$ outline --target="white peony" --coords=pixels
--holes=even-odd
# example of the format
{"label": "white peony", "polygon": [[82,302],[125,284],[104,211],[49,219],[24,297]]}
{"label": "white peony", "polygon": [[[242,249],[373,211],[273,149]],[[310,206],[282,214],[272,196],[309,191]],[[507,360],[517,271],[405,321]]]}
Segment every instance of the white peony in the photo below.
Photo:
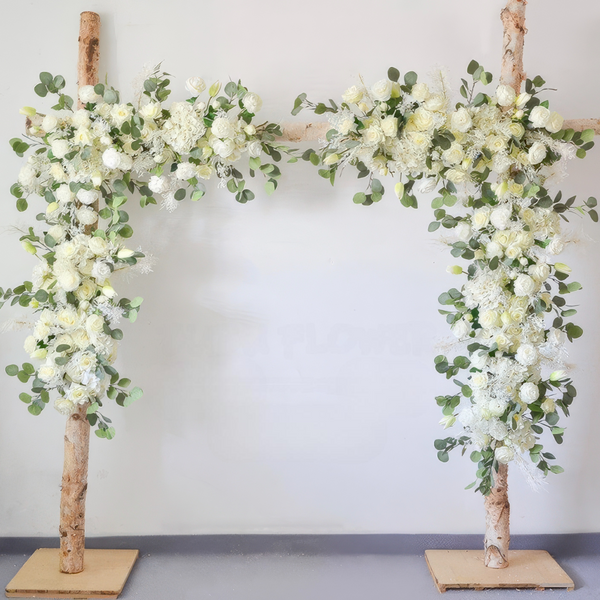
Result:
{"label": "white peony", "polygon": [[495,228],[499,230],[503,230],[507,229],[511,221],[512,210],[512,206],[506,205],[494,209],[491,213],[490,218],[490,222]]}
{"label": "white peony", "polygon": [[74,403],[70,400],[63,397],[60,397],[55,400],[54,404],[54,408],[61,414],[65,416],[71,416],[75,411],[75,407]]}
{"label": "white peony", "polygon": [[[88,316],[85,323],[86,330],[91,334],[97,334],[102,333],[104,325],[104,319],[99,314],[93,314]],[[76,331],[73,337],[77,344]]]}
{"label": "white peony", "polygon": [[39,367],[37,377],[46,383],[50,382],[58,373],[55,364],[48,362],[43,365]]}
{"label": "white peony", "polygon": [[51,145],[52,154],[58,159],[63,159],[70,149],[70,145],[68,140],[59,139],[57,140],[53,140],[50,145]]}
{"label": "white peony", "polygon": [[108,245],[105,239],[98,236],[94,236],[89,239],[88,247],[95,255],[100,256],[105,256],[108,251]]}
{"label": "white peony", "polygon": [[188,92],[193,95],[198,95],[202,93],[206,89],[206,85],[203,79],[197,76],[195,77],[191,77],[186,80],[185,87]]}
{"label": "white peony", "polygon": [[549,277],[550,273],[550,268],[548,264],[542,262],[531,265],[528,270],[529,275],[536,281],[541,283],[545,281]]}
{"label": "white peony", "polygon": [[148,184],[149,189],[154,193],[163,194],[171,190],[171,186],[170,182],[167,177],[163,176],[152,176],[149,181]]}
{"label": "white peony", "polygon": [[385,102],[390,99],[392,93],[393,85],[391,81],[387,79],[382,79],[373,85],[371,89],[371,94],[374,99]]}
{"label": "white peony", "polygon": [[97,103],[101,100],[101,96],[98,95],[94,90],[94,86],[90,85],[86,85],[79,88],[78,93],[80,101],[84,104],[93,103]]}
{"label": "white peony", "polygon": [[515,103],[516,97],[516,93],[514,89],[510,86],[504,85],[502,84],[497,87],[496,92],[496,97],[499,105],[505,107],[511,106]]}
{"label": "white peony", "polygon": [[235,131],[233,125],[227,118],[223,117],[217,117],[214,121],[211,128],[212,134],[217,137],[222,139],[227,138],[231,138],[235,136]]}
{"label": "white peony", "polygon": [[235,144],[233,140],[229,139],[222,140],[216,139],[211,144],[215,153],[219,156],[223,158],[228,158],[235,150]]}
{"label": "white peony", "polygon": [[469,113],[466,108],[463,107],[451,114],[451,128],[456,131],[464,133],[470,129],[472,125],[472,119]]}
{"label": "white peony", "polygon": [[503,256],[504,252],[502,247],[498,242],[490,241],[485,248],[486,252],[486,257],[491,258],[497,257],[500,258]]}
{"label": "white peony", "polygon": [[57,278],[57,282],[60,287],[66,292],[72,292],[78,288],[81,280],[77,272],[74,270],[69,269],[62,272]]}
{"label": "white peony", "polygon": [[160,116],[162,112],[162,107],[161,103],[157,102],[150,102],[145,105],[141,107],[139,113],[143,119],[148,119],[153,120]]}
{"label": "white peony", "polygon": [[431,94],[428,85],[425,83],[416,83],[412,88],[411,93],[412,97],[418,102],[425,102],[430,98]]}
{"label": "white peony", "polygon": [[565,245],[562,239],[555,237],[551,241],[547,248],[548,252],[553,255],[557,255],[561,253],[564,249]]}
{"label": "white peony", "polygon": [[519,274],[516,279],[514,285],[514,292],[516,296],[525,297],[532,296],[535,292],[537,288],[537,284],[529,275],[523,274]]}
{"label": "white peony", "polygon": [[180,163],[177,167],[175,174],[176,178],[180,180],[188,180],[193,178],[197,174],[195,165],[186,161],[185,163]]}
{"label": "white peony", "polygon": [[88,207],[80,207],[76,212],[76,217],[79,222],[83,225],[92,225],[97,222],[98,218],[98,214],[92,209]]}
{"label": "white peony", "polygon": [[475,373],[471,376],[470,383],[472,388],[477,389],[483,389],[487,387],[488,383],[488,375],[485,371],[480,373]]}
{"label": "white peony", "polygon": [[[381,128],[384,134],[389,137],[395,137],[398,131],[398,121],[397,117],[387,116],[381,122]],[[354,122],[352,119],[351,124],[353,128]]]}
{"label": "white peony", "polygon": [[535,364],[538,358],[538,353],[535,347],[531,344],[522,344],[518,349],[516,353],[515,358],[521,365],[526,366],[531,366]]}
{"label": "white peony", "polygon": [[49,133],[55,130],[58,124],[58,119],[53,115],[46,115],[42,122],[42,128],[45,132]]}
{"label": "white peony", "polygon": [[472,218],[472,227],[477,230],[485,228],[489,224],[490,213],[489,208],[485,207],[486,208],[479,209],[474,212]]}
{"label": "white peony", "polygon": [[526,382],[521,386],[519,394],[522,400],[528,404],[536,401],[539,397],[539,390],[538,386],[531,382]]}
{"label": "white peony", "polygon": [[105,280],[111,276],[112,272],[110,267],[108,263],[97,259],[94,263],[91,274],[96,280],[99,284],[103,284]]}
{"label": "white peony", "polygon": [[542,403],[541,402],[541,407],[545,414],[555,412],[556,408],[554,400],[550,398],[546,397]]}
{"label": "white peony", "polygon": [[495,452],[495,457],[498,462],[502,464],[507,464],[514,459],[515,453],[513,449],[509,447],[505,446],[500,447],[495,449],[494,454]]}
{"label": "white peony", "polygon": [[85,205],[90,205],[99,200],[101,194],[95,189],[90,190],[86,190],[82,188],[77,193],[77,197],[80,202]]}
{"label": "white peony", "polygon": [[449,165],[456,165],[462,162],[464,158],[464,154],[463,147],[459,144],[455,142],[451,145],[449,149],[445,150],[442,155],[442,159]]}
{"label": "white peony", "polygon": [[261,155],[262,151],[262,145],[260,141],[253,141],[248,144],[248,152],[250,157],[255,158],[259,157]]}
{"label": "white peony", "polygon": [[259,112],[262,107],[262,99],[256,94],[252,92],[247,92],[242,99],[242,104],[246,110],[250,113],[255,114]]}
{"label": "white peony", "polygon": [[112,147],[104,151],[102,155],[102,160],[105,166],[110,169],[117,169],[119,166],[121,161],[120,154],[116,148]]}

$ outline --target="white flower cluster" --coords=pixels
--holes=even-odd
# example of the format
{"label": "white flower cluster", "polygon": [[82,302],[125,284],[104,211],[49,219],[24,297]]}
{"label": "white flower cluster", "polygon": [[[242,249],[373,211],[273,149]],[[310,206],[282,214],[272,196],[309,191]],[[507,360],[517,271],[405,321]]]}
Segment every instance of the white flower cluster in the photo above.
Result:
{"label": "white flower cluster", "polygon": [[40,259],[30,282],[1,294],[38,311],[38,319],[24,346],[31,359],[42,361],[36,370],[29,364],[22,377],[33,377],[32,395],[25,394],[33,414],[39,414],[51,391],[56,392],[55,408],[67,416],[83,406],[95,408],[87,413],[91,423],[99,422],[101,436],[110,437],[107,421],[97,410],[105,393],[123,406],[142,394],[138,387],[128,392],[129,379],[120,379],[113,365],[122,333],[116,326],[123,315],[134,322],[142,299],[119,299],[112,282],[115,273],[143,263],[144,253],[126,248],[126,241],[133,233],[125,207],[129,193],[140,191],[143,205],[154,202],[154,194],[163,198],[163,205],[172,211],[189,190],[194,201],[205,193],[200,181],[209,179],[215,172],[241,202],[253,198],[234,166],[246,152],[254,169],[262,169],[274,189],[280,170],[259,160],[265,148],[272,157],[291,150],[274,143],[279,126],[267,123],[257,128],[251,121],[262,105],[260,97],[239,84],[229,83],[221,97],[219,82],[210,87],[206,103],[198,97],[207,87],[200,77],[190,78],[185,84],[192,97],[186,101],[163,105],[169,93],[165,76],[155,72],[146,81],[140,106],[119,102],[119,93],[102,85],[81,87],[78,96],[84,107],[74,112],[43,115],[26,108],[31,124],[28,133],[39,141],[39,149],[28,157],[13,188],[23,211],[30,195],[42,196],[48,202],[43,217],[46,226],[39,235],[32,230],[21,238],[24,249]]}

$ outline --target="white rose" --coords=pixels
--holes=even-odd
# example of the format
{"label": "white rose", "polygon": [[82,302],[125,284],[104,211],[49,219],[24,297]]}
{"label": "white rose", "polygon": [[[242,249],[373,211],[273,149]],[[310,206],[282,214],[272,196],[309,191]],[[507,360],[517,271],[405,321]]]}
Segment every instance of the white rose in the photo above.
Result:
{"label": "white rose", "polygon": [[535,292],[537,288],[537,284],[529,275],[523,274],[519,274],[515,281],[514,288],[514,292],[516,296],[525,297],[532,296]]}
{"label": "white rose", "polygon": [[38,369],[38,378],[43,381],[47,383],[51,380],[57,375],[57,371],[55,366],[51,363],[47,363],[43,365]]}
{"label": "white rose", "polygon": [[551,115],[550,110],[542,106],[537,105],[532,111],[529,118],[532,125],[537,128],[542,128],[546,126],[550,119]]}
{"label": "white rose", "polygon": [[426,109],[420,106],[413,114],[411,118],[411,121],[418,131],[428,131],[433,128],[435,123],[432,113]]}
{"label": "white rose", "polygon": [[519,139],[524,135],[525,129],[523,125],[521,123],[517,122],[512,122],[509,126],[509,131],[511,135],[518,139]]}
{"label": "white rose", "polygon": [[68,141],[69,140],[59,139],[51,142],[51,149],[54,156],[58,159],[62,159],[68,153],[70,149],[70,145]]}
{"label": "white rose", "polygon": [[[398,120],[396,117],[388,116],[381,121],[381,128],[384,134],[389,137],[395,137],[398,131]],[[352,119],[352,126],[354,126],[354,122]]]}
{"label": "white rose", "polygon": [[523,401],[529,404],[536,401],[539,397],[539,390],[538,386],[531,382],[526,382],[521,386],[520,391],[520,396]]}
{"label": "white rose", "polygon": [[430,92],[428,87],[426,83],[418,83],[412,86],[411,94],[417,102],[423,102],[427,101],[430,97]]}
{"label": "white rose", "polygon": [[488,359],[488,354],[484,352],[480,351],[476,351],[470,356],[471,363],[474,368],[482,370],[486,366]]}
{"label": "white rose", "polygon": [[185,87],[188,92],[193,95],[198,95],[202,93],[206,89],[206,85],[203,79],[199,77],[191,77],[186,80]]}
{"label": "white rose", "polygon": [[42,128],[45,132],[49,133],[55,130],[58,124],[58,120],[55,116],[51,115],[46,115],[42,122]]}
{"label": "white rose", "polygon": [[496,97],[499,105],[505,107],[512,106],[515,102],[516,98],[516,94],[515,90],[511,87],[506,85],[499,85],[496,90]]}
{"label": "white rose", "polygon": [[102,98],[94,92],[94,86],[90,85],[86,85],[80,87],[78,91],[79,98],[83,104],[94,103],[98,103]]}
{"label": "white rose", "polygon": [[180,163],[177,167],[175,174],[176,178],[180,180],[188,180],[196,176],[196,167],[192,163],[187,162],[183,163]]}
{"label": "white rose", "polygon": [[101,237],[97,236],[94,236],[89,239],[88,247],[95,255],[100,256],[105,256],[108,251],[108,245],[106,241]]}
{"label": "white rose", "polygon": [[92,269],[91,275],[96,279],[99,284],[103,284],[105,280],[111,276],[112,272],[109,265],[104,261],[96,260]]}
{"label": "white rose", "polygon": [[[81,301],[90,300],[96,291],[96,284],[88,279],[82,281],[79,287],[75,292],[77,299]],[[94,239],[99,239],[98,237]]]}
{"label": "white rose", "polygon": [[505,446],[500,447],[495,449],[494,454],[495,452],[495,457],[498,462],[502,464],[507,464],[513,460],[515,454],[513,449],[509,447]]}
{"label": "white rose", "polygon": [[462,319],[453,325],[452,330],[453,334],[455,335],[457,339],[462,339],[468,337],[471,331],[471,324]]}
{"label": "white rose", "polygon": [[377,145],[383,142],[385,138],[384,134],[378,124],[374,124],[362,131],[363,138],[366,144],[373,145]]}
{"label": "white rose", "polygon": [[87,348],[90,344],[90,339],[85,329],[80,328],[72,332],[72,338],[75,345],[80,349]]}
{"label": "white rose", "polygon": [[86,190],[82,188],[77,193],[77,197],[82,204],[86,205],[90,205],[99,200],[100,194],[97,190],[91,189],[93,190]]}
{"label": "white rose", "polygon": [[551,114],[549,119],[545,127],[551,133],[556,133],[562,129],[564,122],[564,118],[557,112],[553,111]]}
{"label": "white rose", "polygon": [[262,151],[262,146],[261,142],[257,141],[253,141],[248,144],[248,152],[250,157],[255,158],[259,157],[261,155]]}
{"label": "white rose", "polygon": [[[85,323],[86,330],[91,334],[100,334],[103,330],[104,324],[104,320],[101,316],[96,314],[91,314],[93,315],[88,316]],[[74,340],[76,337],[74,334]]]}
{"label": "white rose", "polygon": [[464,183],[469,178],[466,172],[460,169],[449,169],[446,173],[445,177],[450,181],[455,184]]}
{"label": "white rose", "polygon": [[464,133],[470,129],[472,125],[472,120],[470,115],[468,111],[463,107],[452,113],[451,118],[451,128],[456,131]]}
{"label": "white rose", "polygon": [[363,93],[362,89],[361,89],[356,86],[352,86],[346,90],[342,96],[343,101],[349,104],[355,104],[359,102],[363,97]]}
{"label": "white rose", "polygon": [[98,213],[88,207],[82,207],[76,211],[76,217],[79,222],[83,225],[92,225],[97,222],[98,218]]}
{"label": "white rose", "polygon": [[75,404],[82,405],[88,402],[90,395],[89,391],[86,386],[81,385],[77,384],[72,384],[69,390],[68,395],[68,399]]}
{"label": "white rose", "polygon": [[522,249],[516,244],[511,244],[506,248],[505,253],[506,257],[511,260],[514,260],[520,257],[522,253]]}
{"label": "white rose", "polygon": [[259,112],[262,106],[262,99],[256,94],[252,92],[247,92],[242,99],[242,103],[245,109],[250,113],[255,114]]}
{"label": "white rose", "polygon": [[472,235],[472,231],[471,227],[469,223],[465,221],[461,221],[455,228],[456,235],[460,241],[467,242],[471,239]]}
{"label": "white rose", "polygon": [[451,145],[449,149],[445,150],[442,155],[442,159],[449,165],[457,165],[463,161],[464,157],[463,147],[459,144],[455,142]]}
{"label": "white rose", "polygon": [[545,414],[555,412],[556,409],[554,400],[550,398],[546,397],[544,401],[541,403],[541,407]]}
{"label": "white rose", "polygon": [[547,154],[547,150],[545,145],[541,142],[535,142],[531,147],[528,153],[528,157],[529,161],[532,165],[538,164],[544,160]]}
{"label": "white rose", "polygon": [[139,109],[139,113],[143,119],[149,119],[153,120],[160,116],[162,112],[162,107],[161,103],[157,102],[150,102]]}
{"label": "white rose", "polygon": [[374,84],[371,89],[371,94],[374,99],[385,102],[390,99],[392,91],[393,85],[391,81],[387,79],[383,79]]}
{"label": "white rose", "polygon": [[505,230],[509,225],[511,221],[512,210],[512,206],[503,206],[496,208],[491,212],[490,219],[491,224],[497,229],[501,230]]}
{"label": "white rose", "polygon": [[67,292],[71,292],[75,290],[79,286],[80,282],[80,278],[77,272],[73,270],[69,269],[62,272],[57,278],[57,283],[63,290]]}
{"label": "white rose", "polygon": [[234,128],[231,122],[227,118],[221,117],[217,117],[214,121],[211,128],[212,134],[219,138],[232,138],[235,134]]}
{"label": "white rose", "polygon": [[79,110],[75,112],[71,118],[72,125],[76,128],[88,128],[91,123],[88,111],[83,109],[79,109]]}
{"label": "white rose", "polygon": [[490,213],[489,208],[485,207],[474,212],[472,218],[472,227],[477,230],[485,228],[489,224]]}
{"label": "white rose", "polygon": [[120,154],[116,148],[112,147],[104,151],[102,155],[102,160],[105,166],[110,169],[117,169],[119,166],[121,161]]}
{"label": "white rose", "polygon": [[110,115],[114,124],[119,127],[127,120],[131,117],[132,113],[132,107],[125,104],[120,104],[118,105],[114,105],[110,111]]}
{"label": "white rose", "polygon": [[235,145],[234,141],[230,139],[222,140],[216,139],[212,144],[213,149],[216,154],[223,158],[229,157],[235,150]]}
{"label": "white rose", "polygon": [[133,256],[135,252],[133,250],[125,248],[123,248],[117,253],[117,257],[120,259],[124,259],[129,258]]}
{"label": "white rose", "polygon": [[121,171],[130,171],[133,165],[133,161],[132,157],[126,154],[122,153],[121,153],[119,158],[120,158],[119,164],[118,167]]}
{"label": "white rose", "polygon": [[424,107],[428,110],[435,112],[439,112],[443,111],[446,105],[446,100],[443,95],[435,94],[425,102]]}
{"label": "white rose", "polygon": [[531,344],[522,344],[518,349],[516,353],[515,358],[521,365],[526,366],[531,366],[535,364],[538,358],[538,353],[535,347]]}
{"label": "white rose", "polygon": [[483,328],[488,329],[492,328],[497,326],[499,321],[499,316],[497,312],[493,310],[485,310],[481,315],[479,319],[479,323],[481,324]]}
{"label": "white rose", "polygon": [[69,306],[58,312],[56,319],[57,319],[57,325],[67,330],[73,328],[78,322],[78,316],[76,311],[73,307]]}
{"label": "white rose", "polygon": [[476,373],[471,376],[470,383],[472,388],[479,389],[484,389],[488,384],[488,375],[485,371],[480,373]]}

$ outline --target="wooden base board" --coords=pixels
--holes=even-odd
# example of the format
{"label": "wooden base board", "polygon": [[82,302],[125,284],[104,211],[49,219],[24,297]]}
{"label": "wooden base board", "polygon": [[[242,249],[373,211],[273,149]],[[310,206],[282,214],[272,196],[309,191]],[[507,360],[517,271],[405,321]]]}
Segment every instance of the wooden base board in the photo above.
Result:
{"label": "wooden base board", "polygon": [[425,557],[430,571],[439,592],[444,592],[448,589],[469,589],[480,590],[488,588],[531,588],[541,590],[548,588],[561,588],[574,591],[574,583],[548,552],[540,550],[521,550],[509,551],[509,566],[503,570],[484,567],[484,550],[426,550]]}
{"label": "wooden base board", "polygon": [[88,598],[116,599],[122,591],[139,554],[139,550],[85,550],[84,571],[77,574],[64,574],[59,571],[59,549],[38,549],[29,559],[5,589],[6,597],[59,598],[73,598],[77,599]]}

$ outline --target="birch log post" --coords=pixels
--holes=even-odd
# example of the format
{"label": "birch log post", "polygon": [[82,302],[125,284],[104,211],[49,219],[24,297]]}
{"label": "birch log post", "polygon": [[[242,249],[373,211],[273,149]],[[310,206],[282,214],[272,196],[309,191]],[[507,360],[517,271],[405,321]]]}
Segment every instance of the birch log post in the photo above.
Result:
{"label": "birch log post", "polygon": [[[87,418],[87,403],[77,409],[77,411],[67,419],[64,441],[64,459],[60,511],[60,553],[59,570],[63,573],[73,574],[84,571],[85,532],[85,504],[87,488],[90,428]],[[95,85],[98,81],[99,35],[100,19],[98,14],[91,12],[82,12],[80,24],[78,74],[78,86]]]}
{"label": "birch log post", "polygon": [[[499,569],[509,567],[508,554],[510,539],[510,506],[508,496],[508,465],[500,464],[497,471],[494,475],[494,486],[484,502],[486,514],[486,529],[484,543],[484,563],[486,567]],[[501,11],[501,17],[504,27],[502,64],[500,82],[511,87],[519,94],[522,82],[526,78],[523,69],[523,59],[524,37],[526,32],[525,23],[525,16],[526,0],[508,0],[507,6]]]}

